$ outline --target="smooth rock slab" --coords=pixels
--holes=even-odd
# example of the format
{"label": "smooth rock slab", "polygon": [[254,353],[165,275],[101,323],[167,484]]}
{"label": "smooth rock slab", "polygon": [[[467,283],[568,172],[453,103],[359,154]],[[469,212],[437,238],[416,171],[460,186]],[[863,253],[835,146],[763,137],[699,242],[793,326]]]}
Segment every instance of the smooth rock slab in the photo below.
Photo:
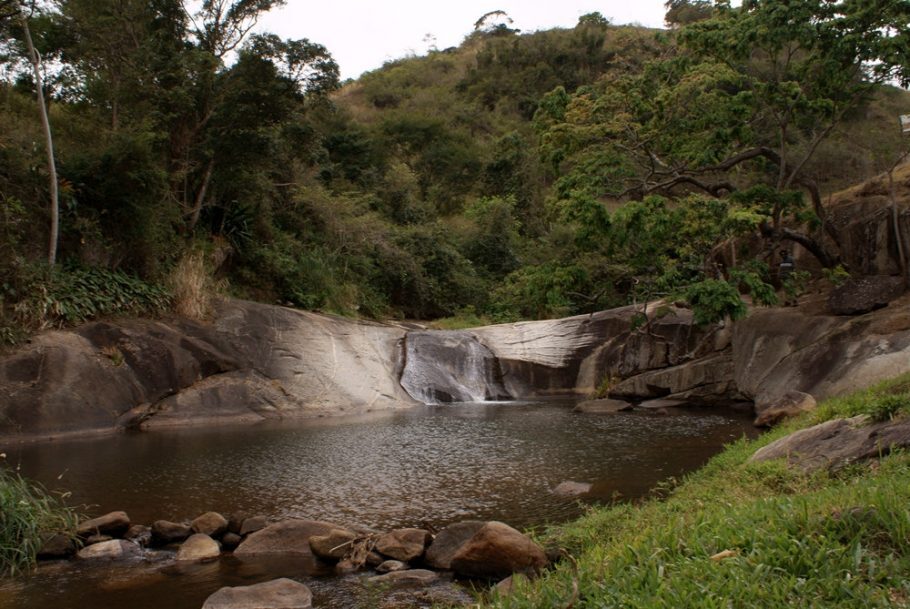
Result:
{"label": "smooth rock slab", "polygon": [[486,524],[482,521],[464,521],[447,526],[439,532],[426,552],[425,559],[426,564],[435,569],[451,570],[451,562],[456,552]]}
{"label": "smooth rock slab", "polygon": [[248,586],[222,588],[207,598],[202,609],[312,609],[312,595],[308,587],[298,582],[285,578],[281,578],[269,582]]}
{"label": "smooth rock slab", "polygon": [[424,554],[426,547],[433,539],[427,530],[412,528],[397,529],[383,535],[376,541],[375,550],[381,554],[396,560],[406,562],[414,560],[420,557]]}
{"label": "smooth rock slab", "polygon": [[82,548],[76,553],[77,558],[84,560],[118,560],[131,558],[141,556],[141,548],[136,544],[132,542],[120,540],[111,540]]}
{"label": "smooth rock slab", "polygon": [[488,522],[456,552],[452,559],[451,566],[455,572],[467,576],[487,578],[503,578],[517,572],[532,573],[539,571],[549,563],[543,549],[530,538],[504,523],[493,521]]}
{"label": "smooth rock slab", "polygon": [[439,579],[439,574],[435,572],[423,569],[413,569],[411,570],[403,570],[391,572],[385,574],[367,578],[366,583],[376,585],[391,585],[396,586],[427,585],[432,583]]}
{"label": "smooth rock slab", "polygon": [[188,538],[181,546],[176,556],[176,561],[189,562],[198,562],[217,559],[220,555],[220,548],[217,542],[207,535],[198,533]]}
{"label": "smooth rock slab", "polygon": [[627,401],[612,399],[598,399],[582,401],[573,408],[573,412],[588,414],[613,414],[633,410],[633,405]]}
{"label": "smooth rock slab", "polygon": [[848,419],[835,419],[788,435],[760,449],[750,457],[749,461],[756,462],[785,458],[791,466],[807,471],[826,469],[835,471],[854,462],[886,455],[896,448],[910,447],[910,420],[906,419],[869,424],[867,416],[858,416]]}
{"label": "smooth rock slab", "polygon": [[592,483],[587,483],[571,481],[564,481],[555,487],[552,492],[556,495],[566,497],[572,497],[586,494],[592,490]]}
{"label": "smooth rock slab", "polygon": [[238,557],[277,554],[313,556],[309,543],[310,538],[314,536],[328,535],[331,531],[343,528],[328,522],[292,519],[273,524],[248,536],[235,551],[234,555]]}
{"label": "smooth rock slab", "polygon": [[85,537],[93,535],[108,535],[112,537],[118,537],[124,534],[130,528],[130,520],[127,514],[122,511],[115,511],[96,518],[85,521],[79,524],[76,531],[78,536]]}

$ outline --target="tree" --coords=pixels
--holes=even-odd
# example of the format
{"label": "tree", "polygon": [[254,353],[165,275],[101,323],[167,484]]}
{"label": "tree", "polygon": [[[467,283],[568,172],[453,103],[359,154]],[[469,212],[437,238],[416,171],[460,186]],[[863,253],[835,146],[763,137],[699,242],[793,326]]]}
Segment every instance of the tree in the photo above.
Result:
{"label": "tree", "polygon": [[34,4],[27,10],[25,6],[14,2],[4,1],[0,6],[0,26],[3,19],[11,20],[17,14],[25,47],[26,57],[31,66],[34,83],[39,114],[45,141],[49,185],[50,207],[50,220],[47,261],[49,266],[53,267],[56,263],[59,234],[59,198],[56,165],[54,153],[53,140],[44,92],[44,84],[42,59],[36,48],[33,40],[29,20],[36,11]]}
{"label": "tree", "polygon": [[710,18],[713,11],[713,6],[711,0],[668,0],[665,4],[666,11],[665,16],[665,23],[670,27],[678,27],[683,26]]}

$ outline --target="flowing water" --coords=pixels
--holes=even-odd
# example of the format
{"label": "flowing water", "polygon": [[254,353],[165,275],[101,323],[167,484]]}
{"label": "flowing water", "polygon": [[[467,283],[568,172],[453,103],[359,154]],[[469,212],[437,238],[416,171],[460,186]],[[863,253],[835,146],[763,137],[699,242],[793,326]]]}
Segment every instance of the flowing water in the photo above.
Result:
{"label": "flowing water", "polygon": [[[602,416],[572,414],[570,402],[525,402],[456,404],[355,418],[150,433],[6,448],[7,462],[50,488],[71,491],[70,503],[89,505],[92,516],[116,509],[126,510],[134,522],[147,523],[157,519],[186,520],[208,510],[264,515],[273,520],[296,517],[385,529],[401,526],[441,527],[465,519],[499,519],[521,529],[562,521],[578,516],[587,504],[642,497],[660,481],[696,469],[726,443],[755,432],[745,417],[718,410],[659,416],[645,411]],[[353,593],[338,594],[348,580],[328,577],[317,565],[282,561],[267,565],[225,559],[177,572],[170,562],[146,562],[124,570],[87,566],[45,566],[31,578],[0,582],[0,609],[23,608],[198,609],[206,596],[223,585],[247,584],[289,574],[312,586],[320,607],[357,606]],[[592,491],[581,500],[555,496],[551,489],[565,480],[592,483]]]}

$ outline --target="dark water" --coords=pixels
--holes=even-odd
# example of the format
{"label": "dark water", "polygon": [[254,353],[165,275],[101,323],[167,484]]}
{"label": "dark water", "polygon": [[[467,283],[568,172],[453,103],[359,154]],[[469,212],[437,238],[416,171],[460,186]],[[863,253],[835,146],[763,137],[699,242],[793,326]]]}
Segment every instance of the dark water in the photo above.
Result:
{"label": "dark water", "polygon": [[[213,509],[226,514],[241,511],[275,520],[292,517],[329,520],[341,524],[386,529],[399,526],[441,526],[463,519],[498,519],[522,529],[577,517],[585,504],[642,497],[660,480],[696,469],[726,443],[754,433],[748,419],[719,410],[662,416],[640,412],[601,416],[573,414],[565,402],[452,404],[363,418],[163,432],[28,446],[20,449],[0,447],[8,455],[7,462],[48,487],[71,491],[70,503],[90,505],[91,516],[115,509],[126,510],[134,522],[149,523],[156,519],[184,520]],[[50,607],[149,608],[198,609],[206,596],[223,585],[244,585],[288,574],[312,586],[319,606],[358,606],[351,590],[339,596],[335,591],[346,586],[343,580],[325,577],[316,565],[241,563],[230,558],[177,573],[164,558],[114,572],[102,567],[46,567],[27,580],[0,582],[0,609]],[[550,490],[566,479],[594,484],[592,492],[581,501],[557,497]]]}

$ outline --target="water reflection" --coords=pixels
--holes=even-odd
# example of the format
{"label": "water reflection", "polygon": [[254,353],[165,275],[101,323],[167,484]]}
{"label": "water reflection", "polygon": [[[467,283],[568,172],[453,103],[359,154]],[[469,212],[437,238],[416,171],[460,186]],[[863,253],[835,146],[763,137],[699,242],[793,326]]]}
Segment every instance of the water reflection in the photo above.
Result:
{"label": "water reflection", "polygon": [[603,501],[617,495],[627,498],[639,497],[660,480],[696,468],[725,444],[753,431],[745,418],[713,411],[663,417],[647,413],[624,413],[608,416],[576,415],[565,402],[456,404],[346,420],[327,420],[201,430],[185,430],[38,445],[8,451],[10,463],[20,463],[23,474],[43,482],[48,488],[72,491],[71,502],[96,506],[91,513],[124,508],[137,523],[160,519],[186,519],[208,510],[261,514],[273,519],[292,517],[324,519],[352,525],[385,527],[423,523],[439,526],[468,517],[500,519],[522,527],[571,518],[579,512],[578,501],[555,497],[550,491],[564,479],[594,483],[587,501]]}

